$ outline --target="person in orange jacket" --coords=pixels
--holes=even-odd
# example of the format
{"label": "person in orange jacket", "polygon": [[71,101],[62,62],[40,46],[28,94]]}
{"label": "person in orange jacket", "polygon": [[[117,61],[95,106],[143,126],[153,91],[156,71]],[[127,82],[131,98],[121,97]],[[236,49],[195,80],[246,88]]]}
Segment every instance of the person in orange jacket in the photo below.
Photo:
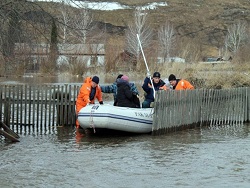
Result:
{"label": "person in orange jacket", "polygon": [[[100,86],[98,85],[99,83],[99,77],[95,76],[93,78],[89,77],[86,78],[82,86],[81,87],[77,97],[76,104],[76,115],[78,115],[79,111],[84,107],[89,104],[94,104],[96,98],[98,100],[100,104],[103,104],[102,94]],[[80,125],[77,119],[76,121],[76,128],[80,128]]]}
{"label": "person in orange jacket", "polygon": [[186,80],[182,79],[176,79],[176,76],[172,74],[171,73],[168,79],[173,88],[173,90],[190,90],[194,89],[194,87],[191,83]]}

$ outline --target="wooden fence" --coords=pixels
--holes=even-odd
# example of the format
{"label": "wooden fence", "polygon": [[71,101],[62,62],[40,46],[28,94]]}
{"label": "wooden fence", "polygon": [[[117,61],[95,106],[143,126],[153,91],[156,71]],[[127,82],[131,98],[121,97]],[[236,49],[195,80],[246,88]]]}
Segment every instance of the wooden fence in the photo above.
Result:
{"label": "wooden fence", "polygon": [[153,120],[153,134],[158,134],[165,133],[171,131],[195,126],[199,125],[220,125],[225,124],[229,125],[236,124],[242,124],[242,123],[250,120],[250,88],[234,88],[232,89],[220,89],[222,90],[208,89],[185,90],[179,91],[164,91],[158,92],[155,102],[155,106]]}
{"label": "wooden fence", "polygon": [[[189,90],[183,91],[165,91],[157,92],[154,108],[153,125],[152,130],[153,134],[158,134],[194,126],[208,124],[212,125],[221,124],[238,124],[250,120],[250,88],[238,88],[234,89],[226,89],[216,90],[212,89],[208,90],[204,89]],[[8,84],[0,85],[0,120],[18,133],[23,131],[28,132],[49,132],[54,130],[59,125],[75,125],[76,116],[75,113],[75,101],[81,84],[38,84],[36,85],[25,85],[21,84],[17,85]]]}
{"label": "wooden fence", "polygon": [[0,85],[1,100],[0,103],[0,111],[1,119],[6,125],[18,127],[18,132],[22,132],[23,128],[26,132],[27,130],[40,131],[45,132],[53,130],[58,125],[75,125],[76,116],[75,115],[75,100],[81,85],[80,84],[70,85],[66,84],[62,85],[30,85],[23,85]]}

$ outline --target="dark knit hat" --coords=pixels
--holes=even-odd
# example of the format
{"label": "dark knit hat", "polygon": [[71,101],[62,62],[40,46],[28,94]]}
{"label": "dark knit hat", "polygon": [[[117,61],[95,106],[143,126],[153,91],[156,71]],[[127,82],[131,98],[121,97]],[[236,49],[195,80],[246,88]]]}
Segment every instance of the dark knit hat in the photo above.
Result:
{"label": "dark knit hat", "polygon": [[155,72],[153,75],[153,77],[157,77],[160,78],[160,73],[159,72]]}
{"label": "dark knit hat", "polygon": [[96,83],[97,84],[99,84],[99,77],[95,76],[92,78],[92,81]]}
{"label": "dark knit hat", "polygon": [[121,78],[123,75],[124,74],[119,74],[116,79]]}
{"label": "dark knit hat", "polygon": [[168,81],[176,80],[176,76],[172,74],[171,73],[168,79]]}

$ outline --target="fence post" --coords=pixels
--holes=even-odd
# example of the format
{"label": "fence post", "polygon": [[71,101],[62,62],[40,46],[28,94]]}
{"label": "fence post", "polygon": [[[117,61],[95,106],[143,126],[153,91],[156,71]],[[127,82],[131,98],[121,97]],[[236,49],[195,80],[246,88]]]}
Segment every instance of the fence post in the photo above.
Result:
{"label": "fence post", "polygon": [[57,100],[56,104],[57,114],[57,119],[56,121],[57,125],[71,125],[73,124],[71,116],[73,115],[71,114],[75,114],[74,104],[73,106],[72,104],[70,94],[69,92],[61,90],[58,90],[54,92],[52,96],[55,100]]}
{"label": "fence post", "polygon": [[11,110],[10,105],[11,107],[11,101],[10,103],[11,100],[8,96],[6,99],[5,97],[4,108],[4,116],[3,114],[4,120],[3,119],[4,124],[7,124],[5,125],[10,126],[10,122]]}
{"label": "fence post", "polygon": [[247,116],[247,122],[250,122],[250,88],[249,86],[246,90],[247,105],[247,110],[246,110],[248,115]]}

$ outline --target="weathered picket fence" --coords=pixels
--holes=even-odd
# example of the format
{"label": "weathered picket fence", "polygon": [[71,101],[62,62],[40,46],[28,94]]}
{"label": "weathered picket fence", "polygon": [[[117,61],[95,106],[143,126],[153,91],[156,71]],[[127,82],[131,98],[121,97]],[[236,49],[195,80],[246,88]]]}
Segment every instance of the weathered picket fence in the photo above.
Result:
{"label": "weathered picket fence", "polygon": [[0,85],[1,100],[0,103],[0,111],[1,119],[6,125],[18,127],[18,131],[22,132],[23,128],[26,132],[26,128],[30,131],[50,131],[59,125],[75,125],[76,118],[75,113],[75,100],[79,90],[81,84],[76,84],[72,85],[66,84],[61,85],[57,84],[50,85],[46,84],[28,85],[24,85],[20,84],[18,85]]}
{"label": "weathered picket fence", "polygon": [[159,134],[164,133],[175,130],[191,127],[203,125],[223,125],[242,124],[242,123],[250,120],[250,88],[234,88],[230,89],[222,89],[218,90],[214,89],[200,89],[192,90],[170,91],[162,91],[157,94],[155,103],[153,121],[153,134]]}
{"label": "weathered picket fence", "polygon": [[[235,88],[233,89],[223,89],[219,90],[211,89],[201,89],[181,91],[163,91],[157,92],[154,108],[153,124],[152,131],[153,134],[159,134],[184,128],[203,125],[236,124],[242,123],[250,120],[250,88]],[[43,132],[48,133],[56,129],[57,126],[66,125],[75,125],[76,116],[75,113],[75,103],[78,92],[80,88],[81,84],[39,84],[33,85],[20,84],[16,85],[10,84],[0,84],[0,121],[7,125],[16,132]]]}

